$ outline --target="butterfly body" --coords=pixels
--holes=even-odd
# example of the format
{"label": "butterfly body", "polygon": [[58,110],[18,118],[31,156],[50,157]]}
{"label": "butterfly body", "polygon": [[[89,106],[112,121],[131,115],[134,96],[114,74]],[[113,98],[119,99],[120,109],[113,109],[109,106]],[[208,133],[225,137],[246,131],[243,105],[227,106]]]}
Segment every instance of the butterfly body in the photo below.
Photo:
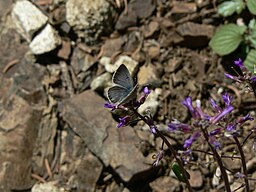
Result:
{"label": "butterfly body", "polygon": [[113,76],[112,81],[115,85],[108,90],[108,98],[110,101],[111,102],[116,104],[119,105],[126,103],[136,98],[137,88],[138,86],[134,84],[134,82],[128,70],[124,64],[122,64],[116,71]]}

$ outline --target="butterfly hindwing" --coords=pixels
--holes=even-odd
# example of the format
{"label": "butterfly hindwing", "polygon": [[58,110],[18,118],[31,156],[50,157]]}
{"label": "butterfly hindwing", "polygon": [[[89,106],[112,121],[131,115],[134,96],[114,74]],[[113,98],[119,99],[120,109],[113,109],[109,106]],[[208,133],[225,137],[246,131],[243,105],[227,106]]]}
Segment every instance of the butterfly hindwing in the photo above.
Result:
{"label": "butterfly hindwing", "polygon": [[130,92],[134,87],[134,83],[132,78],[127,68],[124,64],[121,64],[114,74],[113,77],[113,83],[114,83],[124,88],[129,90]]}
{"label": "butterfly hindwing", "polygon": [[129,90],[127,90],[127,89],[120,86],[114,86],[108,89],[108,99],[113,103],[121,103],[121,101],[125,99],[127,96],[128,94],[129,96]]}

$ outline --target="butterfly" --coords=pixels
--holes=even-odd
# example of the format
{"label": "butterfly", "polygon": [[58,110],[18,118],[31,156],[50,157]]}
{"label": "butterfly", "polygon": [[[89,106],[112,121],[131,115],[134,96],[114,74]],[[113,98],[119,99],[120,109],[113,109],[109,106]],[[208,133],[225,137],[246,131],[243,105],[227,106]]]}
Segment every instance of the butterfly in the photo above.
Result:
{"label": "butterfly", "polygon": [[115,85],[112,87],[108,89],[107,95],[110,102],[119,105],[127,103],[132,100],[136,98],[137,90],[137,84],[135,85],[133,80],[127,68],[124,64],[121,64],[114,74],[112,80],[112,81]]}

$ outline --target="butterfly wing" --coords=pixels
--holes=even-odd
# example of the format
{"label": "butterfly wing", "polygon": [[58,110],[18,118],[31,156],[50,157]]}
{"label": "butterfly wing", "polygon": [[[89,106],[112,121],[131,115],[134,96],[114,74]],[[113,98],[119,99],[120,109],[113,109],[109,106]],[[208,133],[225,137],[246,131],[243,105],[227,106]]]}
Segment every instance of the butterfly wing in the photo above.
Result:
{"label": "butterfly wing", "polygon": [[124,88],[125,88],[130,91],[134,88],[134,83],[132,78],[127,68],[124,64],[121,64],[114,74],[113,77],[112,81],[116,84]]}
{"label": "butterfly wing", "polygon": [[134,99],[136,99],[137,94],[137,90],[138,86],[136,86],[138,85],[134,86],[132,90],[130,91],[129,92],[126,97],[124,97],[121,101],[120,99],[119,104],[123,104],[128,102]]}
{"label": "butterfly wing", "polygon": [[120,104],[122,100],[124,100],[130,92],[129,91],[129,90],[120,86],[114,86],[110,88],[109,87],[107,94],[109,100],[113,103],[118,103]]}

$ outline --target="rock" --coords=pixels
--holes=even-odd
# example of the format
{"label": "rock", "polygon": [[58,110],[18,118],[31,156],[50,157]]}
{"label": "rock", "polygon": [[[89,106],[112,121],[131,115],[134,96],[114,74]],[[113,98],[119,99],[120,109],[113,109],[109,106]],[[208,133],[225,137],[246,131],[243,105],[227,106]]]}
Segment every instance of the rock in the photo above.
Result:
{"label": "rock", "polygon": [[219,167],[217,167],[213,177],[212,180],[212,185],[215,187],[219,186],[221,182],[221,172]]}
{"label": "rock", "polygon": [[79,73],[88,71],[96,62],[97,60],[98,59],[94,57],[90,54],[83,51],[76,47],[73,52],[73,54],[71,60],[71,64],[74,70],[75,74],[79,74]]}
{"label": "rock", "polygon": [[133,0],[128,3],[127,13],[125,10],[124,10],[119,17],[116,24],[115,28],[118,30],[124,30],[129,27],[134,26],[137,24],[138,19],[145,19],[147,18],[152,14],[155,9],[155,4],[153,0],[146,0],[148,1],[142,0]]}
{"label": "rock", "polygon": [[47,24],[45,28],[33,39],[29,46],[33,54],[38,55],[46,53],[52,51],[58,47],[61,43],[61,39],[56,30],[49,24]]}
{"label": "rock", "polygon": [[125,55],[120,55],[114,64],[111,63],[111,59],[108,57],[102,57],[100,61],[101,64],[104,65],[106,71],[110,73],[114,73],[118,68],[121,64],[125,64],[132,76],[134,76],[138,68],[138,62],[134,60],[130,57]]}
{"label": "rock", "polygon": [[102,51],[102,55],[106,57],[111,57],[115,54],[121,52],[123,48],[122,48],[125,42],[125,39],[123,37],[119,37],[117,38],[113,38],[107,39],[102,47],[101,46]]}
{"label": "rock", "polygon": [[193,13],[197,11],[197,7],[196,3],[192,2],[191,3],[183,2],[174,2],[173,7],[171,11],[172,15],[177,14],[186,14],[186,15],[190,13]]}
{"label": "rock", "polygon": [[17,86],[15,82],[10,79],[6,79],[2,76],[0,76],[0,111],[1,115],[0,120],[0,141],[0,185],[1,191],[7,191],[23,189],[31,186],[34,182],[31,177],[31,172],[33,163],[32,160],[33,152],[36,142],[36,140],[42,116],[42,110],[37,109],[33,107],[24,99],[17,94]]}
{"label": "rock", "polygon": [[[110,70],[112,74],[114,70],[110,67],[111,66],[114,64],[112,63],[111,62],[111,58],[109,57],[104,56],[102,57],[101,58],[99,61],[100,64],[104,66],[107,71],[110,72]],[[109,66],[107,65],[111,65]],[[105,67],[106,66],[108,67]]]}
{"label": "rock", "polygon": [[193,48],[201,48],[208,45],[209,40],[210,40],[214,33],[214,27],[211,25],[199,24],[191,22],[187,22],[178,26],[176,30],[182,38],[183,36],[183,40],[178,43],[180,45]]}
{"label": "rock", "polygon": [[6,29],[2,28],[2,30],[6,30],[6,33],[0,35],[0,74],[2,72],[9,76],[15,72],[19,65],[11,65],[11,67],[9,67],[10,62],[15,61],[17,63],[23,59],[27,51],[29,51],[29,48],[27,44],[20,44],[21,40],[21,36],[18,34],[16,30],[12,29]]}
{"label": "rock", "polygon": [[115,63],[114,64],[116,67],[117,65],[117,69],[121,64],[127,65],[126,66],[132,75],[134,75],[136,71],[138,66],[138,62],[134,60],[131,57],[124,55],[120,56],[119,57]]}
{"label": "rock", "polygon": [[12,13],[12,18],[17,30],[28,42],[32,39],[34,34],[44,26],[47,22],[48,18],[33,4],[30,1],[26,0],[21,0],[16,2],[13,8]]}
{"label": "rock", "polygon": [[[130,127],[125,127],[122,129],[116,129],[117,123],[113,121],[111,114],[108,110],[104,108],[104,101],[92,91],[86,91],[82,93],[62,102],[61,111],[63,120],[67,122],[77,135],[81,137],[87,147],[96,155],[101,159],[105,166],[111,166],[116,172],[125,182],[134,183],[147,179],[152,176],[151,170],[155,169],[143,164],[143,156],[135,146],[139,141],[134,132]],[[137,177],[136,174],[140,174],[140,177]]]}
{"label": "rock", "polygon": [[134,10],[136,14],[139,19],[145,19],[149,17],[153,12],[155,10],[156,4],[154,0],[147,0],[149,1],[141,0],[133,0],[129,2],[128,6],[131,6],[133,10]]}
{"label": "rock", "polygon": [[152,36],[159,28],[159,23],[156,21],[151,21],[149,24],[142,26],[142,30],[145,37],[147,38]]}
{"label": "rock", "polygon": [[150,45],[149,44],[148,51],[148,56],[152,59],[157,59],[159,57],[160,53],[160,44],[159,44],[155,42],[153,43]]}
{"label": "rock", "polygon": [[[82,139],[74,133],[71,129],[67,129],[62,132],[61,156],[60,163],[60,174],[67,178],[67,182],[65,186],[70,189],[74,189],[74,188],[78,191],[95,191],[96,184],[101,174],[102,174],[103,166],[99,159],[92,154],[85,146]],[[94,174],[87,174],[92,173]]]}
{"label": "rock", "polygon": [[110,73],[106,72],[107,73],[104,73],[98,76],[91,82],[90,86],[92,90],[104,91],[103,90],[105,89],[103,88],[110,87],[111,85],[111,79],[112,77]]}
{"label": "rock", "polygon": [[138,84],[141,85],[154,85],[159,84],[160,80],[157,76],[156,71],[156,67],[154,65],[150,64],[146,65],[142,65],[144,66],[140,67],[138,74]]}
{"label": "rock", "polygon": [[0,19],[6,15],[11,8],[12,6],[12,2],[10,1],[0,1]]}
{"label": "rock", "polygon": [[[97,157],[88,152],[82,159],[77,161],[81,161],[75,169],[76,170],[75,174],[73,174],[68,182],[69,184],[73,182],[72,187],[76,186],[77,191],[84,191],[93,192],[95,191],[97,182],[102,172],[103,168],[103,166]],[[94,173],[92,174],[87,174],[89,173]]]}
{"label": "rock", "polygon": [[154,181],[150,183],[150,185],[153,190],[153,191],[162,192],[171,192],[169,191],[176,192],[181,191],[181,187],[179,181],[175,179],[168,176],[164,176],[160,177]]}
{"label": "rock", "polygon": [[35,184],[31,190],[31,192],[69,192],[62,187],[60,187],[56,186],[58,185],[58,182],[54,181],[50,181],[52,182],[41,183]]}
{"label": "rock", "polygon": [[124,30],[130,27],[135,26],[137,25],[138,19],[136,14],[129,5],[126,13],[124,10],[119,17],[116,23],[115,28],[116,29],[122,31],[120,30]]}
{"label": "rock", "polygon": [[85,0],[68,0],[66,4],[66,19],[70,25],[80,38],[84,38],[85,42],[90,44],[99,40],[102,35],[108,33],[112,31],[113,19],[114,19],[115,11],[111,4],[105,0],[83,1]]}
{"label": "rock", "polygon": [[62,45],[57,54],[58,57],[63,59],[65,60],[69,59],[71,52],[71,42],[68,40],[63,40],[62,43]]}
{"label": "rock", "polygon": [[161,96],[162,90],[163,89],[158,88],[156,89],[150,93],[148,97],[147,98],[147,99],[143,105],[142,104],[138,110],[139,113],[144,114],[142,113],[147,113],[149,111],[152,116],[154,116],[156,114],[159,104],[159,99],[158,101],[160,94]]}
{"label": "rock", "polygon": [[189,179],[191,186],[191,187],[196,188],[197,188],[197,189],[202,187],[203,185],[203,178],[202,173],[198,170],[191,170],[189,171],[188,171],[190,175],[190,181]]}

